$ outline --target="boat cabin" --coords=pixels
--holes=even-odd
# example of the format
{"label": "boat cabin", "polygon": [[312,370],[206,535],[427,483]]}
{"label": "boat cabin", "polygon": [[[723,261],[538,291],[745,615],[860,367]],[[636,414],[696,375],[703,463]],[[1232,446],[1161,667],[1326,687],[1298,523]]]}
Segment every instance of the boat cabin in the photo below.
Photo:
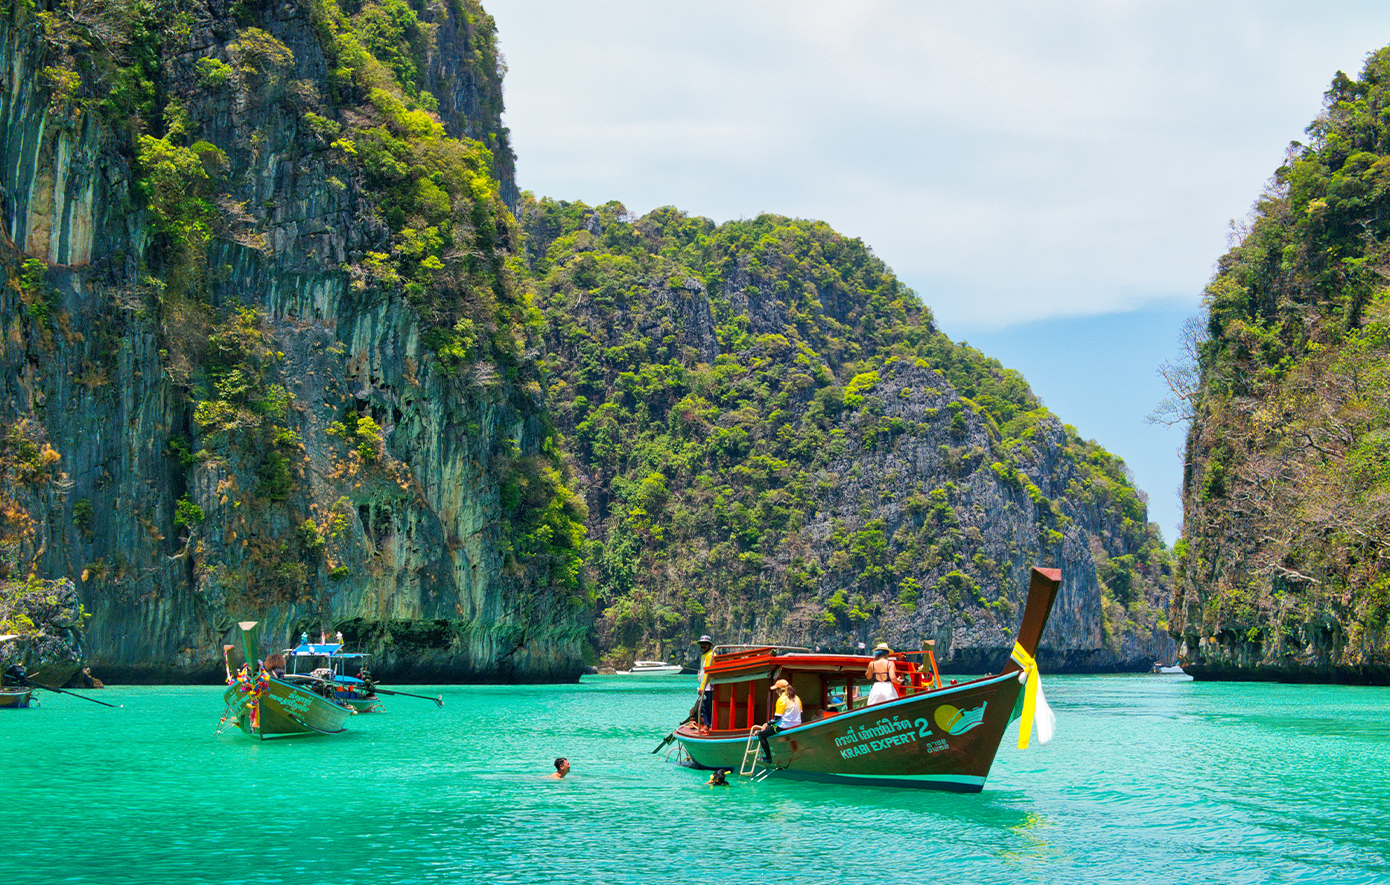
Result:
{"label": "boat cabin", "polygon": [[359,683],[355,675],[366,666],[367,655],[363,653],[343,653],[343,643],[309,643],[306,636],[297,647],[285,650],[287,676],[308,676],[340,682]]}
{"label": "boat cabin", "polygon": [[[873,657],[865,655],[812,653],[808,650],[772,646],[756,647],[719,646],[707,671],[713,691],[713,731],[746,731],[769,720],[775,700],[770,686],[779,679],[785,679],[793,686],[801,702],[803,723],[809,723],[861,708],[866,705],[872,683],[864,674]],[[898,693],[902,696],[921,693],[942,686],[932,662],[909,660],[928,654],[924,652],[898,652],[890,655],[899,676]]]}

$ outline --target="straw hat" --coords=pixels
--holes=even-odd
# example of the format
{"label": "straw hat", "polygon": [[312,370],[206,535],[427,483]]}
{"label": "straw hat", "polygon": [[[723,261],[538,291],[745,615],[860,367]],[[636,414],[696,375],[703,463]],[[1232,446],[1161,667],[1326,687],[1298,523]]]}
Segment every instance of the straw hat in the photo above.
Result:
{"label": "straw hat", "polygon": [[875,657],[886,654],[891,654],[892,650],[886,643],[881,642],[873,648]]}

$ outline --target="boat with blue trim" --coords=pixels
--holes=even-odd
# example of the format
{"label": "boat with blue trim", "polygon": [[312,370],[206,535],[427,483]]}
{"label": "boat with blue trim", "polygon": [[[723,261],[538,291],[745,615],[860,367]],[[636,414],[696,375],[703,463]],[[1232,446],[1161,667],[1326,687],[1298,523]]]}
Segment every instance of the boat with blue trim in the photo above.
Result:
{"label": "boat with blue trim", "polygon": [[311,643],[307,633],[302,633],[300,645],[284,651],[286,661],[285,680],[294,684],[311,686],[315,683],[325,683],[331,688],[335,700],[351,707],[360,713],[377,711],[383,709],[376,692],[376,687],[366,667],[367,654],[343,651],[342,633],[337,634],[337,642],[329,642],[324,634],[319,643]]}
{"label": "boat with blue trim", "polygon": [[32,695],[32,689],[26,686],[22,687],[0,686],[0,709],[11,708],[15,709],[29,707]]}
{"label": "boat with blue trim", "polygon": [[356,713],[354,709],[335,700],[329,683],[316,680],[313,686],[292,683],[266,670],[259,659],[259,626],[257,622],[241,622],[238,626],[241,632],[241,642],[245,665],[233,676],[226,656],[233,646],[224,646],[224,660],[227,664],[228,687],[223,697],[226,707],[217,732],[236,727],[250,737],[262,740],[299,735],[343,733],[347,719]]}
{"label": "boat with blue trim", "polygon": [[[896,699],[869,705],[868,655],[807,653],[771,647],[719,646],[707,672],[713,691],[713,720],[707,732],[697,722],[680,725],[673,734],[693,768],[738,770],[749,775],[825,782],[975,792],[982,790],[1008,724],[1021,718],[1019,746],[1025,748],[1036,716],[1040,743],[1051,738],[1052,718],[1043,695],[1034,656],[1061,582],[1060,570],[1033,568],[1024,616],[1012,654],[999,674],[961,683],[941,681],[932,649],[889,654],[900,680]],[[759,759],[756,729],[771,718],[774,682],[787,680],[802,703],[802,723],[770,736],[771,763]]]}
{"label": "boat with blue trim", "polygon": [[[22,665],[15,664],[10,666],[0,673],[0,709],[10,708],[15,709],[29,707],[33,690],[26,677],[26,671]],[[15,634],[0,636],[0,641],[16,638]]]}

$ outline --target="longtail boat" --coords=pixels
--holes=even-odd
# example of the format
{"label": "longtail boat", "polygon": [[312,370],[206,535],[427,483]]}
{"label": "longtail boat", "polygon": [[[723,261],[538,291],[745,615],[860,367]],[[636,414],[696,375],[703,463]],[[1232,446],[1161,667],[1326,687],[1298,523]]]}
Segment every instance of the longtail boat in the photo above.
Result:
{"label": "longtail boat", "polygon": [[229,686],[224,695],[226,710],[222,719],[222,727],[233,724],[249,736],[263,740],[305,734],[332,734],[344,732],[346,719],[357,711],[333,700],[331,687],[322,695],[308,688],[292,684],[267,673],[259,664],[259,627],[257,622],[241,622],[240,626],[242,647],[247,663],[234,678],[228,669]]}
{"label": "longtail boat", "polygon": [[33,691],[28,687],[7,686],[0,688],[0,709],[11,708],[24,708],[29,707]]}
{"label": "longtail boat", "polygon": [[[0,674],[0,709],[10,708],[14,709],[26,708],[30,705],[33,689],[26,681],[24,671],[22,665],[13,665]],[[7,680],[12,683],[7,685]]]}
{"label": "longtail boat", "polygon": [[[930,651],[891,654],[902,683],[897,699],[866,706],[870,684],[864,673],[872,658],[866,655],[786,652],[774,647],[716,646],[713,662],[706,669],[714,690],[713,722],[707,734],[694,723],[680,725],[673,733],[693,768],[739,770],[740,774],[825,782],[975,792],[982,789],[1008,724],[1021,718],[1019,747],[1026,748],[1036,708],[1041,742],[1051,737],[1051,714],[1043,697],[1034,656],[1061,581],[1060,570],[1033,568],[1022,625],[1010,658],[999,674],[964,682],[943,684]],[[750,732],[770,718],[772,684],[782,678],[793,686],[803,705],[803,724],[777,732],[769,739],[772,763],[760,762],[756,735]]]}
{"label": "longtail boat", "polygon": [[336,701],[351,707],[360,713],[371,712],[382,709],[374,684],[365,668],[367,654],[343,651],[344,644],[340,642],[311,643],[307,634],[301,634],[301,644],[284,652],[287,661],[285,681],[313,689],[316,683],[329,683]]}

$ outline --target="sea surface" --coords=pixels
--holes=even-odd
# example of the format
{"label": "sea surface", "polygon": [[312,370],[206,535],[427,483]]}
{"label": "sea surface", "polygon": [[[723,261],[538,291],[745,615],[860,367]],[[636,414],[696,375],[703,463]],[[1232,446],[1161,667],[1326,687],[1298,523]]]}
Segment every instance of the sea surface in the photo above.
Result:
{"label": "sea surface", "polygon": [[[983,792],[975,795],[738,779],[724,789],[706,787],[706,774],[678,767],[651,751],[691,706],[693,678],[586,677],[578,686],[400,688],[444,697],[445,707],[406,697],[389,698],[387,712],[355,716],[345,734],[256,743],[236,731],[215,735],[222,707],[219,687],[114,687],[89,695],[124,706],[113,710],[72,697],[44,693],[40,709],[0,710],[0,883],[300,883],[306,885],[369,883],[874,883],[1390,883],[1390,688],[1197,683],[1182,676],[1045,676],[1043,685],[1059,721],[1055,740],[1019,751],[1012,726]],[[562,781],[544,779],[560,754],[572,760],[572,774]]]}

